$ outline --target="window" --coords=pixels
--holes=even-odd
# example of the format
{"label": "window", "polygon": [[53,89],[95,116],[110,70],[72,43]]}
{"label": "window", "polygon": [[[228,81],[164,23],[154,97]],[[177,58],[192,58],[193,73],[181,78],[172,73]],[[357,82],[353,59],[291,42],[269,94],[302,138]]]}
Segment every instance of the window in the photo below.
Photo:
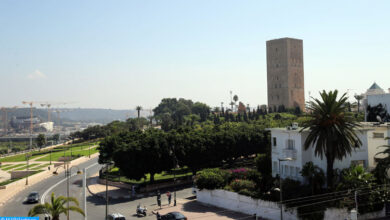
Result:
{"label": "window", "polygon": [[351,160],[351,165],[358,166],[359,166],[365,167],[365,161],[363,160],[353,160],[352,162]]}
{"label": "window", "polygon": [[277,145],[277,141],[276,137],[273,137],[273,146],[276,146]]}
{"label": "window", "polygon": [[273,164],[274,169],[273,169],[275,172],[279,172],[278,167],[278,162],[274,161]]}
{"label": "window", "polygon": [[295,140],[291,139],[288,139],[287,142],[287,149],[290,149],[291,150],[295,149]]}
{"label": "window", "polygon": [[285,175],[289,175],[289,166],[288,165],[284,165],[285,167]]}
{"label": "window", "polygon": [[294,173],[295,170],[293,166],[291,166],[290,169],[290,175],[292,176],[296,175]]}
{"label": "window", "polygon": [[296,176],[298,177],[300,175],[299,171],[300,173],[299,167],[296,167]]}
{"label": "window", "polygon": [[378,133],[374,132],[373,134],[373,138],[384,138],[384,133]]}

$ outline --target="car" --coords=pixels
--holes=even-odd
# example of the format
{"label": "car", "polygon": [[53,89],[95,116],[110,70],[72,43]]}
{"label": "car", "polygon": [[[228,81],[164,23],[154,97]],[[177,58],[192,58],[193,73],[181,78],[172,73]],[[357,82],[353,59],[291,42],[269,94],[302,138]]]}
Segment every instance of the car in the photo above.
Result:
{"label": "car", "polygon": [[28,203],[38,203],[40,198],[40,197],[39,193],[34,191],[35,192],[32,192],[28,195],[27,200]]}
{"label": "car", "polygon": [[170,212],[166,214],[161,216],[161,220],[187,220],[187,216],[186,218],[182,213],[178,212]]}
{"label": "car", "polygon": [[111,213],[113,214],[109,214],[107,220],[126,220],[126,219],[122,214],[118,213]]}

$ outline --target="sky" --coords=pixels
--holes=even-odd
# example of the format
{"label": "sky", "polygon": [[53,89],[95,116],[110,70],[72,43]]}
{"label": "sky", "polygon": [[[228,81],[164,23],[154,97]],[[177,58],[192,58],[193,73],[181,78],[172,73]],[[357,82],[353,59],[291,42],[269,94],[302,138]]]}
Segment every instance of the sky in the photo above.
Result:
{"label": "sky", "polygon": [[0,106],[23,106],[22,101],[68,102],[61,107],[132,109],[139,105],[146,109],[156,107],[162,98],[184,98],[206,103],[212,107],[230,103],[230,91],[238,95],[240,101],[253,106],[267,103],[266,58],[266,40],[285,37],[303,39],[304,51],[305,95],[317,97],[319,91],[337,89],[350,95],[352,101],[354,93],[363,93],[375,81],[385,90],[390,87],[390,1],[326,1],[194,0],[148,0],[128,1],[70,0],[64,1],[42,0],[0,0]]}

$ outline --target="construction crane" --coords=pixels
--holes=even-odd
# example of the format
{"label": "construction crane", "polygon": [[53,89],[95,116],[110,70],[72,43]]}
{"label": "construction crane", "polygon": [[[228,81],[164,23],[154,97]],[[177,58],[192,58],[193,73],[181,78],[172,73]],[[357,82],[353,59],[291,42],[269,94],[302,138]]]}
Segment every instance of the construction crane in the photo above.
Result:
{"label": "construction crane", "polygon": [[52,104],[50,103],[44,103],[40,104],[41,106],[42,107],[47,107],[48,114],[48,118],[47,122],[50,122],[51,120],[51,113],[50,108]]}
{"label": "construction crane", "polygon": [[5,107],[1,107],[0,110],[2,111],[3,129],[4,135],[7,135],[8,131],[8,112],[14,111],[14,110],[19,107],[15,106],[10,108]]}
{"label": "construction crane", "polygon": [[[21,103],[26,104],[30,106],[30,136],[32,136],[33,128],[33,104],[37,102],[31,101],[24,101]],[[30,141],[30,145],[32,145],[31,140]]]}
{"label": "construction crane", "polygon": [[57,114],[58,126],[60,123],[60,113],[72,111],[71,109],[56,109],[54,110]]}

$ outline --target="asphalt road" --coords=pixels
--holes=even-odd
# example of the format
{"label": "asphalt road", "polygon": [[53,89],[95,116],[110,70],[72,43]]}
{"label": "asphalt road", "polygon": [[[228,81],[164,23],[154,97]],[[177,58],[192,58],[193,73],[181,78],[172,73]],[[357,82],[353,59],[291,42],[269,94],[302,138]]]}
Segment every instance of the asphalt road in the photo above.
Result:
{"label": "asphalt road", "polygon": [[[65,173],[63,172],[57,176],[53,175],[53,176],[47,179],[35,184],[29,188],[21,191],[11,199],[4,205],[0,207],[0,216],[27,216],[28,212],[35,204],[29,204],[25,203],[26,198],[28,194],[32,191],[37,191],[42,196],[45,191],[50,187],[54,185],[65,178]],[[97,158],[95,158],[77,166],[81,169],[87,167],[93,164],[96,164],[87,170],[87,174],[91,175],[99,171],[101,165],[97,164]],[[66,195],[66,180],[64,183],[60,184],[53,189],[56,195],[63,194],[61,195]],[[70,192],[70,196],[75,196],[76,188],[80,188],[79,190],[81,194],[81,187],[78,187],[73,184],[71,184]],[[71,182],[78,179],[80,180],[82,179],[81,175],[76,177],[72,177]],[[72,168],[72,173],[75,173],[78,169]],[[46,199],[50,198],[50,192]],[[76,197],[79,199],[82,197],[77,195]],[[82,207],[82,204],[79,205]],[[56,192],[60,192],[59,194]]]}
{"label": "asphalt road", "polygon": [[[59,185],[58,182],[65,179],[65,174],[61,172],[58,176],[54,176],[32,186],[30,189],[22,191],[0,208],[0,216],[27,216],[28,211],[36,204],[25,204],[26,196],[32,191],[38,191],[42,197],[47,190],[46,201],[49,201],[51,193],[54,192],[56,196],[61,195],[66,196],[66,185],[67,181],[63,181]],[[137,205],[140,204],[148,208],[148,216],[142,218],[142,219],[149,220],[156,219],[151,211],[157,208],[156,200],[156,196],[151,196],[149,197],[142,198],[135,200],[124,199],[110,200],[109,203],[109,213],[121,213],[128,219],[139,219],[134,215]],[[105,199],[99,197],[93,196],[87,191],[87,216],[89,220],[104,220],[105,216]],[[74,175],[70,181],[70,196],[76,197],[79,200],[81,209],[83,207],[82,188],[82,175]],[[86,167],[90,167],[87,171],[87,177],[97,173],[102,165],[97,164],[97,157],[78,166],[81,169]],[[191,187],[177,191],[177,198],[187,198],[192,196],[191,191]],[[70,212],[70,220],[82,220],[85,218],[81,214]],[[166,196],[163,193],[162,198],[162,204],[166,206],[167,202]],[[77,169],[72,168],[72,174],[76,174]],[[62,215],[59,219],[66,220],[66,216]]]}

